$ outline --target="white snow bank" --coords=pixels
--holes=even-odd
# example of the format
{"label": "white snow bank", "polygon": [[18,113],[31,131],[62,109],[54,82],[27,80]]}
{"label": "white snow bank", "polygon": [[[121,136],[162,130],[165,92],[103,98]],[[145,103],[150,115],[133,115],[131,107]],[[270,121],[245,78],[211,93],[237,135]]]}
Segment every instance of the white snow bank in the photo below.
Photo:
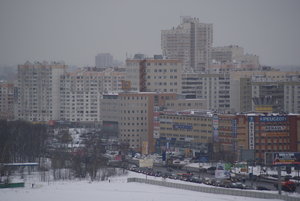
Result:
{"label": "white snow bank", "polygon": [[265,201],[264,199],[260,199],[223,195],[219,195],[204,193],[182,190],[163,187],[138,183],[127,183],[127,177],[145,177],[145,175],[134,173],[130,173],[128,176],[112,177],[107,181],[99,182],[77,181],[71,181],[44,183],[36,183],[33,188],[28,185],[24,188],[6,189],[0,189],[0,201],[55,201],[53,200],[78,201],[86,200],[93,201],[105,200],[114,201],[159,201],[179,201],[183,200],[204,201],[202,200],[211,201],[223,200],[230,201],[242,200],[245,201]]}

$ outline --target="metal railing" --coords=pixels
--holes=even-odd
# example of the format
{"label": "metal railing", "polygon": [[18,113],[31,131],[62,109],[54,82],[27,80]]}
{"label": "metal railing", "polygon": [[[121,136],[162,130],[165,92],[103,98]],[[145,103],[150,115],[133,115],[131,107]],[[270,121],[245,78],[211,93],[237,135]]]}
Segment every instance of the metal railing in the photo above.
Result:
{"label": "metal railing", "polygon": [[270,199],[279,199],[287,201],[300,201],[300,198],[291,196],[268,193],[253,191],[245,190],[231,189],[212,187],[208,187],[192,185],[162,181],[153,180],[141,178],[129,178],[128,177],[127,182],[135,182],[148,184],[161,186],[180,189],[208,193],[218,194],[222,194],[236,196],[251,197],[255,198]]}

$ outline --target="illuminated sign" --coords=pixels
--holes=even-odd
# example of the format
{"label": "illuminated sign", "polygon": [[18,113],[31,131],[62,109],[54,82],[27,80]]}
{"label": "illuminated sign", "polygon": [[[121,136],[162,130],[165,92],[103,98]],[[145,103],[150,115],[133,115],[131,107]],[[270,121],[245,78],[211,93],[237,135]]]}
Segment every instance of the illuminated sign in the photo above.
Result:
{"label": "illuminated sign", "polygon": [[260,118],[259,116],[259,121],[262,122],[278,122],[287,121],[287,117],[285,116],[261,116]]}

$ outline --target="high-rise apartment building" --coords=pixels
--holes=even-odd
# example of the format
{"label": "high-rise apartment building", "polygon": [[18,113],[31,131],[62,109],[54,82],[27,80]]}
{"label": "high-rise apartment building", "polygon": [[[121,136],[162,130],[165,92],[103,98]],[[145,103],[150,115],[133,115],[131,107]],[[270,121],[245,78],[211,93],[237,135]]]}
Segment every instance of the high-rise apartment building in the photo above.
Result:
{"label": "high-rise apartment building", "polygon": [[39,62],[33,63],[27,62],[23,65],[19,65],[18,68],[17,93],[18,96],[16,113],[16,118],[19,119],[31,121],[40,121],[59,120],[60,116],[60,76],[64,74],[66,70],[67,66],[63,64],[54,62],[50,64],[46,62],[40,63]]}
{"label": "high-rise apartment building", "polygon": [[14,119],[14,115],[15,97],[15,89],[14,84],[5,82],[0,82],[0,119],[12,120]]}
{"label": "high-rise apartment building", "polygon": [[213,40],[213,28],[212,24],[200,23],[198,19],[187,16],[181,18],[181,24],[175,28],[170,29],[161,31],[161,46],[164,57],[165,56],[169,59],[178,59],[182,61],[184,70],[187,71],[199,72],[206,68],[208,68],[211,60],[211,51]]}
{"label": "high-rise apartment building", "polygon": [[112,68],[108,68],[103,71],[99,71],[99,69],[95,68],[86,68],[78,71],[77,72],[67,73],[61,77],[61,91],[60,95],[61,99],[61,106],[60,115],[61,119],[73,122],[101,122],[100,105],[100,100],[105,92],[106,93],[116,91],[120,91],[122,86],[121,82],[125,77],[125,71],[118,71]]}
{"label": "high-rise apartment building", "polygon": [[114,63],[113,56],[109,53],[100,53],[102,54],[98,54],[95,58],[95,66],[100,68],[113,67],[113,61]]}
{"label": "high-rise apartment building", "polygon": [[126,59],[126,80],[131,81],[131,89],[135,91],[146,92],[155,92],[181,93],[181,82],[182,64],[179,60],[173,59],[158,59],[149,58],[145,59]]}

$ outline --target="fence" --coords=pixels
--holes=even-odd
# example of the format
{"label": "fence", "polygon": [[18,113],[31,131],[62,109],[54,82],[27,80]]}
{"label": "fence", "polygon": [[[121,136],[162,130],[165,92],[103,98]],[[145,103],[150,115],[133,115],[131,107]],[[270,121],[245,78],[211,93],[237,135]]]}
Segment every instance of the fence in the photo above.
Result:
{"label": "fence", "polygon": [[270,193],[266,193],[254,191],[231,189],[222,188],[208,187],[192,185],[178,183],[174,183],[163,181],[152,180],[141,178],[129,178],[128,177],[127,182],[133,182],[144,183],[148,184],[161,186],[173,188],[188,190],[202,192],[207,193],[222,194],[236,196],[251,197],[255,198],[270,199],[279,199],[287,201],[300,201],[300,198],[296,197],[290,197],[292,196],[274,194]]}

